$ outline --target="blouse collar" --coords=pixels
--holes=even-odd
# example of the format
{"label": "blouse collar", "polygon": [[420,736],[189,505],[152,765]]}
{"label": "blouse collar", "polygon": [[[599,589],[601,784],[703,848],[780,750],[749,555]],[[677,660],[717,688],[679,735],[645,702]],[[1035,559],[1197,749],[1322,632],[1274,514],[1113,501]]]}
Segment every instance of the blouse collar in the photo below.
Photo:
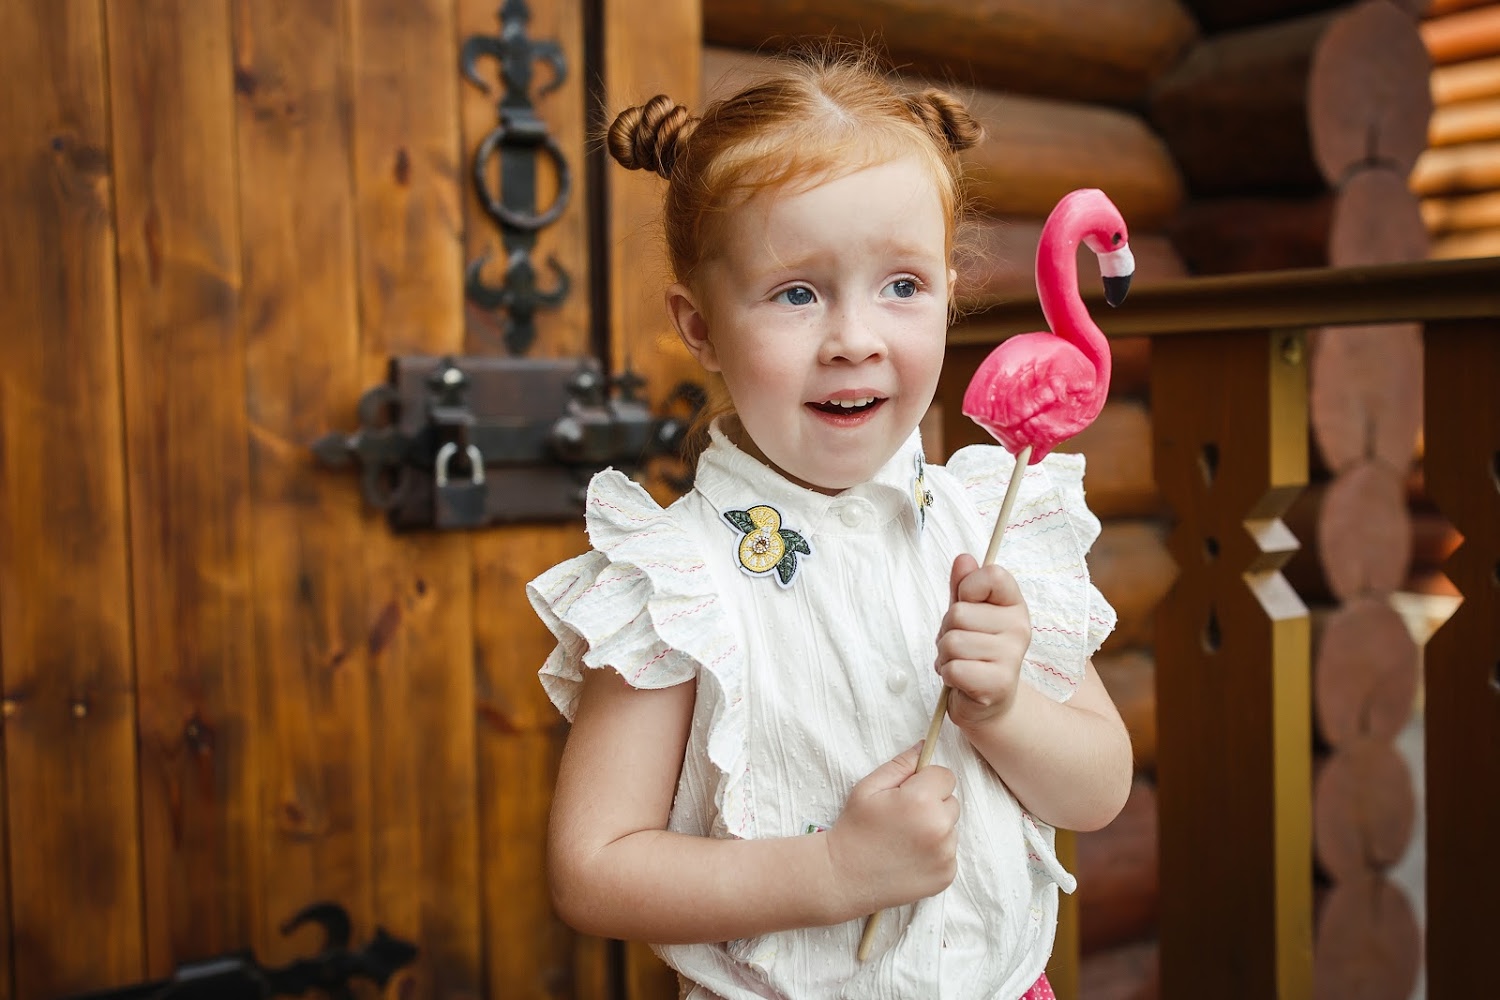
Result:
{"label": "blouse collar", "polygon": [[921,527],[929,497],[922,482],[925,466],[919,431],[915,430],[870,480],[831,496],[794,484],[771,467],[740,449],[725,434],[719,417],[710,425],[710,444],[698,461],[693,487],[721,513],[763,504],[777,509],[785,523],[796,523],[807,533],[859,534],[880,530],[898,518],[910,518],[914,527]]}

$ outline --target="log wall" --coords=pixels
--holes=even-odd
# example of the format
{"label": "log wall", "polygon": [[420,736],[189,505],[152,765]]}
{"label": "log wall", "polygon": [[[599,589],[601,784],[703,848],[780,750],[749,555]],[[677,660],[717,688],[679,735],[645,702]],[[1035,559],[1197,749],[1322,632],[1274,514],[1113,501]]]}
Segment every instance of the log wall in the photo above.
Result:
{"label": "log wall", "polygon": [[1421,214],[1432,236],[1433,258],[1456,258],[1500,255],[1500,5],[1491,0],[1475,0],[1460,7],[1435,5],[1422,23],[1422,37],[1433,60],[1432,90],[1435,107],[1429,134],[1430,148],[1422,155],[1411,178],[1411,187],[1421,198]]}
{"label": "log wall", "polygon": [[[1411,779],[1393,743],[1413,713],[1420,654],[1390,597],[1413,577],[1413,501],[1406,488],[1417,454],[1422,407],[1421,328],[1405,324],[1315,329],[1310,338],[1309,417],[1315,446],[1313,484],[1286,515],[1303,546],[1286,571],[1313,607],[1314,693],[1321,751],[1314,778],[1314,824],[1319,883],[1314,995],[1407,998],[1417,985],[1421,934],[1406,896],[1387,879],[1412,837],[1416,813]],[[1347,266],[1421,259],[1428,254],[1428,229],[1420,202],[1408,184],[1429,142],[1431,62],[1418,18],[1426,6],[1374,0],[1350,4],[1194,3],[1208,35],[1150,93],[1150,113],[1184,167],[1190,197],[1170,231],[1193,273],[1218,274],[1300,267]],[[1441,525],[1425,536],[1422,571],[1431,572],[1446,546]],[[1377,686],[1362,655],[1376,635],[1385,637]],[[1386,711],[1368,713],[1373,689]]]}

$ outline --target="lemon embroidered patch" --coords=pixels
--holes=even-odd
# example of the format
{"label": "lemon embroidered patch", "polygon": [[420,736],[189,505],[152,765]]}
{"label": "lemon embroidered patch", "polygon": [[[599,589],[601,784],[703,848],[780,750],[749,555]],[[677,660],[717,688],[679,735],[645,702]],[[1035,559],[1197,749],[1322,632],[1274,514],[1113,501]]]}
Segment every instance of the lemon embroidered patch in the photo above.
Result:
{"label": "lemon embroidered patch", "polygon": [[798,566],[797,554],[810,555],[812,550],[804,537],[796,531],[782,527],[780,513],[768,505],[757,505],[745,510],[731,510],[723,513],[724,520],[743,535],[737,543],[736,554],[739,565],[747,573],[758,576],[775,572],[778,583],[783,587],[790,585]]}

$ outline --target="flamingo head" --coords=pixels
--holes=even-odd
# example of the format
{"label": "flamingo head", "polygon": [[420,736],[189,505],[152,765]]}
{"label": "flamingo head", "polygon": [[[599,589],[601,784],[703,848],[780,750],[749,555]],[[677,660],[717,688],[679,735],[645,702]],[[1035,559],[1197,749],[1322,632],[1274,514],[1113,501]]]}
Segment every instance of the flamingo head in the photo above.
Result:
{"label": "flamingo head", "polygon": [[1069,206],[1082,230],[1080,236],[1082,242],[1097,255],[1105,293],[1105,298],[1109,305],[1117,306],[1123,302],[1129,289],[1135,266],[1133,255],[1129,247],[1128,230],[1119,210],[1103,192],[1096,189],[1085,189],[1069,195],[1076,203]]}

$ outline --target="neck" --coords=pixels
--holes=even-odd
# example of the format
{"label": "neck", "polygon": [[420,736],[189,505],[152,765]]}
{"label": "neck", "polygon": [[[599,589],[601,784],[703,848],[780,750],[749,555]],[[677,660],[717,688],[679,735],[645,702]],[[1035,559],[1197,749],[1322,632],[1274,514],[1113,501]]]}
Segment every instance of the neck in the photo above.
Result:
{"label": "neck", "polygon": [[1094,367],[1097,375],[1096,385],[1107,387],[1111,371],[1111,354],[1106,337],[1092,319],[1078,291],[1077,252],[1084,227],[1078,213],[1065,206],[1062,211],[1054,212],[1043,228],[1038,248],[1036,264],[1036,284],[1041,307],[1050,329],[1079,348]]}

